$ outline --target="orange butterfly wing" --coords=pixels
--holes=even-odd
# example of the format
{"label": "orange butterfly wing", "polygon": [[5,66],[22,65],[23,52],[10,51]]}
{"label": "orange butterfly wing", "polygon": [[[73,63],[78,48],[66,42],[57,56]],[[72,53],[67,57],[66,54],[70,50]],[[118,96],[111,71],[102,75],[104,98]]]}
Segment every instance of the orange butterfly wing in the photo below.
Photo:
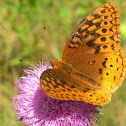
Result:
{"label": "orange butterfly wing", "polygon": [[50,69],[45,71],[41,76],[40,80],[41,86],[44,92],[49,96],[57,99],[68,100],[79,100],[94,104],[95,105],[103,105],[107,103],[111,100],[111,95],[121,84],[124,78],[126,68],[124,55],[122,50],[120,46],[120,41],[119,20],[119,16],[118,9],[115,4],[111,3],[107,3],[97,8],[86,16],[75,29],[70,36],[66,44],[63,55],[62,61],[55,60],[51,60],[52,66],[54,66],[54,69]]}
{"label": "orange butterfly wing", "polygon": [[[91,80],[94,85],[94,87],[91,87],[85,83],[84,87],[81,87],[81,86],[78,80],[72,78],[68,75],[59,70],[55,69],[49,69],[45,71],[44,71],[41,76],[40,81],[41,87],[44,92],[49,96],[56,99],[65,100],[74,100],[83,101],[94,104],[95,105],[101,105],[101,106],[110,101],[110,94],[108,94],[105,92],[103,92],[97,88],[98,89],[95,89],[97,86],[95,81]],[[87,80],[89,81],[88,77]],[[95,91],[97,90],[97,92]]]}
{"label": "orange butterfly wing", "polygon": [[125,73],[125,60],[123,52],[120,46],[120,42],[119,17],[118,9],[115,4],[111,3],[107,3],[103,5],[95,9],[95,10],[88,14],[88,16],[82,20],[72,33],[66,44],[64,51],[62,60],[68,63],[68,64],[72,64],[75,68],[84,73],[85,75],[99,83],[102,84],[104,89],[108,90],[108,92],[112,93],[120,86],[123,79],[124,79]]}
{"label": "orange butterfly wing", "polygon": [[63,53],[63,58],[62,56],[63,61],[72,63],[73,64],[78,64],[78,62],[82,62],[88,58],[93,57],[98,55],[102,55],[108,53],[115,53],[115,51],[118,51],[120,47],[120,42],[119,19],[120,21],[119,16],[118,9],[115,4],[111,3],[107,3],[97,8],[86,16],[79,24],[74,30],[70,36],[67,42]]}

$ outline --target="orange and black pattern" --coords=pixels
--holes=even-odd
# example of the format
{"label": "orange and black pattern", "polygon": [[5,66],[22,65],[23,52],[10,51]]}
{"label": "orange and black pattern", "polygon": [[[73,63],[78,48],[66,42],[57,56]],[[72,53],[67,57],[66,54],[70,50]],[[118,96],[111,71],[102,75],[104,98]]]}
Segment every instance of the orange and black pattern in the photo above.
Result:
{"label": "orange and black pattern", "polygon": [[65,46],[63,54],[62,61],[49,59],[53,68],[54,69],[49,69],[42,73],[40,80],[41,87],[44,92],[49,96],[56,99],[67,100],[75,100],[82,101],[96,105],[102,106],[107,103],[111,101],[111,94],[115,92],[120,86],[125,77],[126,63],[123,51],[120,45],[120,29],[119,31],[120,19],[118,9],[116,5],[110,2],[97,8],[86,16],[76,27],[71,34]]}

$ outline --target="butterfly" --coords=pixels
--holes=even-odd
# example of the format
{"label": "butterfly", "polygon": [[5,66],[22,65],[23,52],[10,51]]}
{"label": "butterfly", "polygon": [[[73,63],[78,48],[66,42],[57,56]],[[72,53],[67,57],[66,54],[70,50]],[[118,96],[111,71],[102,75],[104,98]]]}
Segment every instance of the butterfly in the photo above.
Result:
{"label": "butterfly", "polygon": [[109,2],[102,5],[91,12],[77,25],[71,34],[65,46],[62,58],[62,62],[56,59],[50,59],[50,63],[53,68],[45,71],[41,74],[40,80],[40,84],[43,91],[49,96],[56,99],[65,100],[70,100],[83,101],[94,105],[98,105],[103,106],[111,101],[111,94],[115,92],[120,86],[125,77],[126,65],[124,54],[122,49],[120,45],[120,29],[119,31],[120,19],[119,14],[117,6],[113,3]]}

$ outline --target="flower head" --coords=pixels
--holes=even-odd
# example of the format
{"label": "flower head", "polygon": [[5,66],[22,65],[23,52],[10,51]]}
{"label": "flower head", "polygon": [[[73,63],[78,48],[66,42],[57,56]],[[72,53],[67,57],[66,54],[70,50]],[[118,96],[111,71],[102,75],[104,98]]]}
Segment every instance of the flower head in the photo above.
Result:
{"label": "flower head", "polygon": [[82,101],[66,101],[58,100],[48,97],[42,90],[40,86],[40,77],[42,73],[43,72],[48,69],[52,67],[50,66],[49,66],[42,61],[38,64],[40,65],[29,67],[33,69],[31,70],[29,70],[25,69],[24,71],[26,75],[21,77],[16,83],[17,83],[19,90],[19,95],[17,95],[14,99],[13,97],[13,102],[17,102],[17,106],[13,105],[14,110],[15,109],[18,116],[18,121],[25,123],[31,126],[76,126],[74,125],[81,126],[88,126],[92,125],[92,120],[93,120],[97,119],[93,116],[97,113],[101,113],[95,108],[98,107],[91,104],[86,103]]}

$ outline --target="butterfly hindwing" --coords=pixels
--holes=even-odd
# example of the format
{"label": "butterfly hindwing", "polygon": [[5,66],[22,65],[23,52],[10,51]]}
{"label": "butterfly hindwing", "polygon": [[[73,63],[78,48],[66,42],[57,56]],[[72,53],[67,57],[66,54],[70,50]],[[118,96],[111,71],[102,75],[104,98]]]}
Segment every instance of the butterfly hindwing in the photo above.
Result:
{"label": "butterfly hindwing", "polygon": [[[40,80],[40,84],[43,91],[49,96],[56,99],[65,100],[72,100],[83,101],[97,105],[97,104],[101,105],[102,105],[109,102],[111,98],[111,95],[106,93],[102,93],[99,89],[96,88],[90,89],[90,87],[80,88],[78,90],[77,82],[76,84],[75,78],[73,81],[72,78],[68,77],[68,75],[63,73],[63,72],[56,69],[49,69],[45,71],[44,71],[41,76]],[[96,102],[97,100],[97,103]]]}

